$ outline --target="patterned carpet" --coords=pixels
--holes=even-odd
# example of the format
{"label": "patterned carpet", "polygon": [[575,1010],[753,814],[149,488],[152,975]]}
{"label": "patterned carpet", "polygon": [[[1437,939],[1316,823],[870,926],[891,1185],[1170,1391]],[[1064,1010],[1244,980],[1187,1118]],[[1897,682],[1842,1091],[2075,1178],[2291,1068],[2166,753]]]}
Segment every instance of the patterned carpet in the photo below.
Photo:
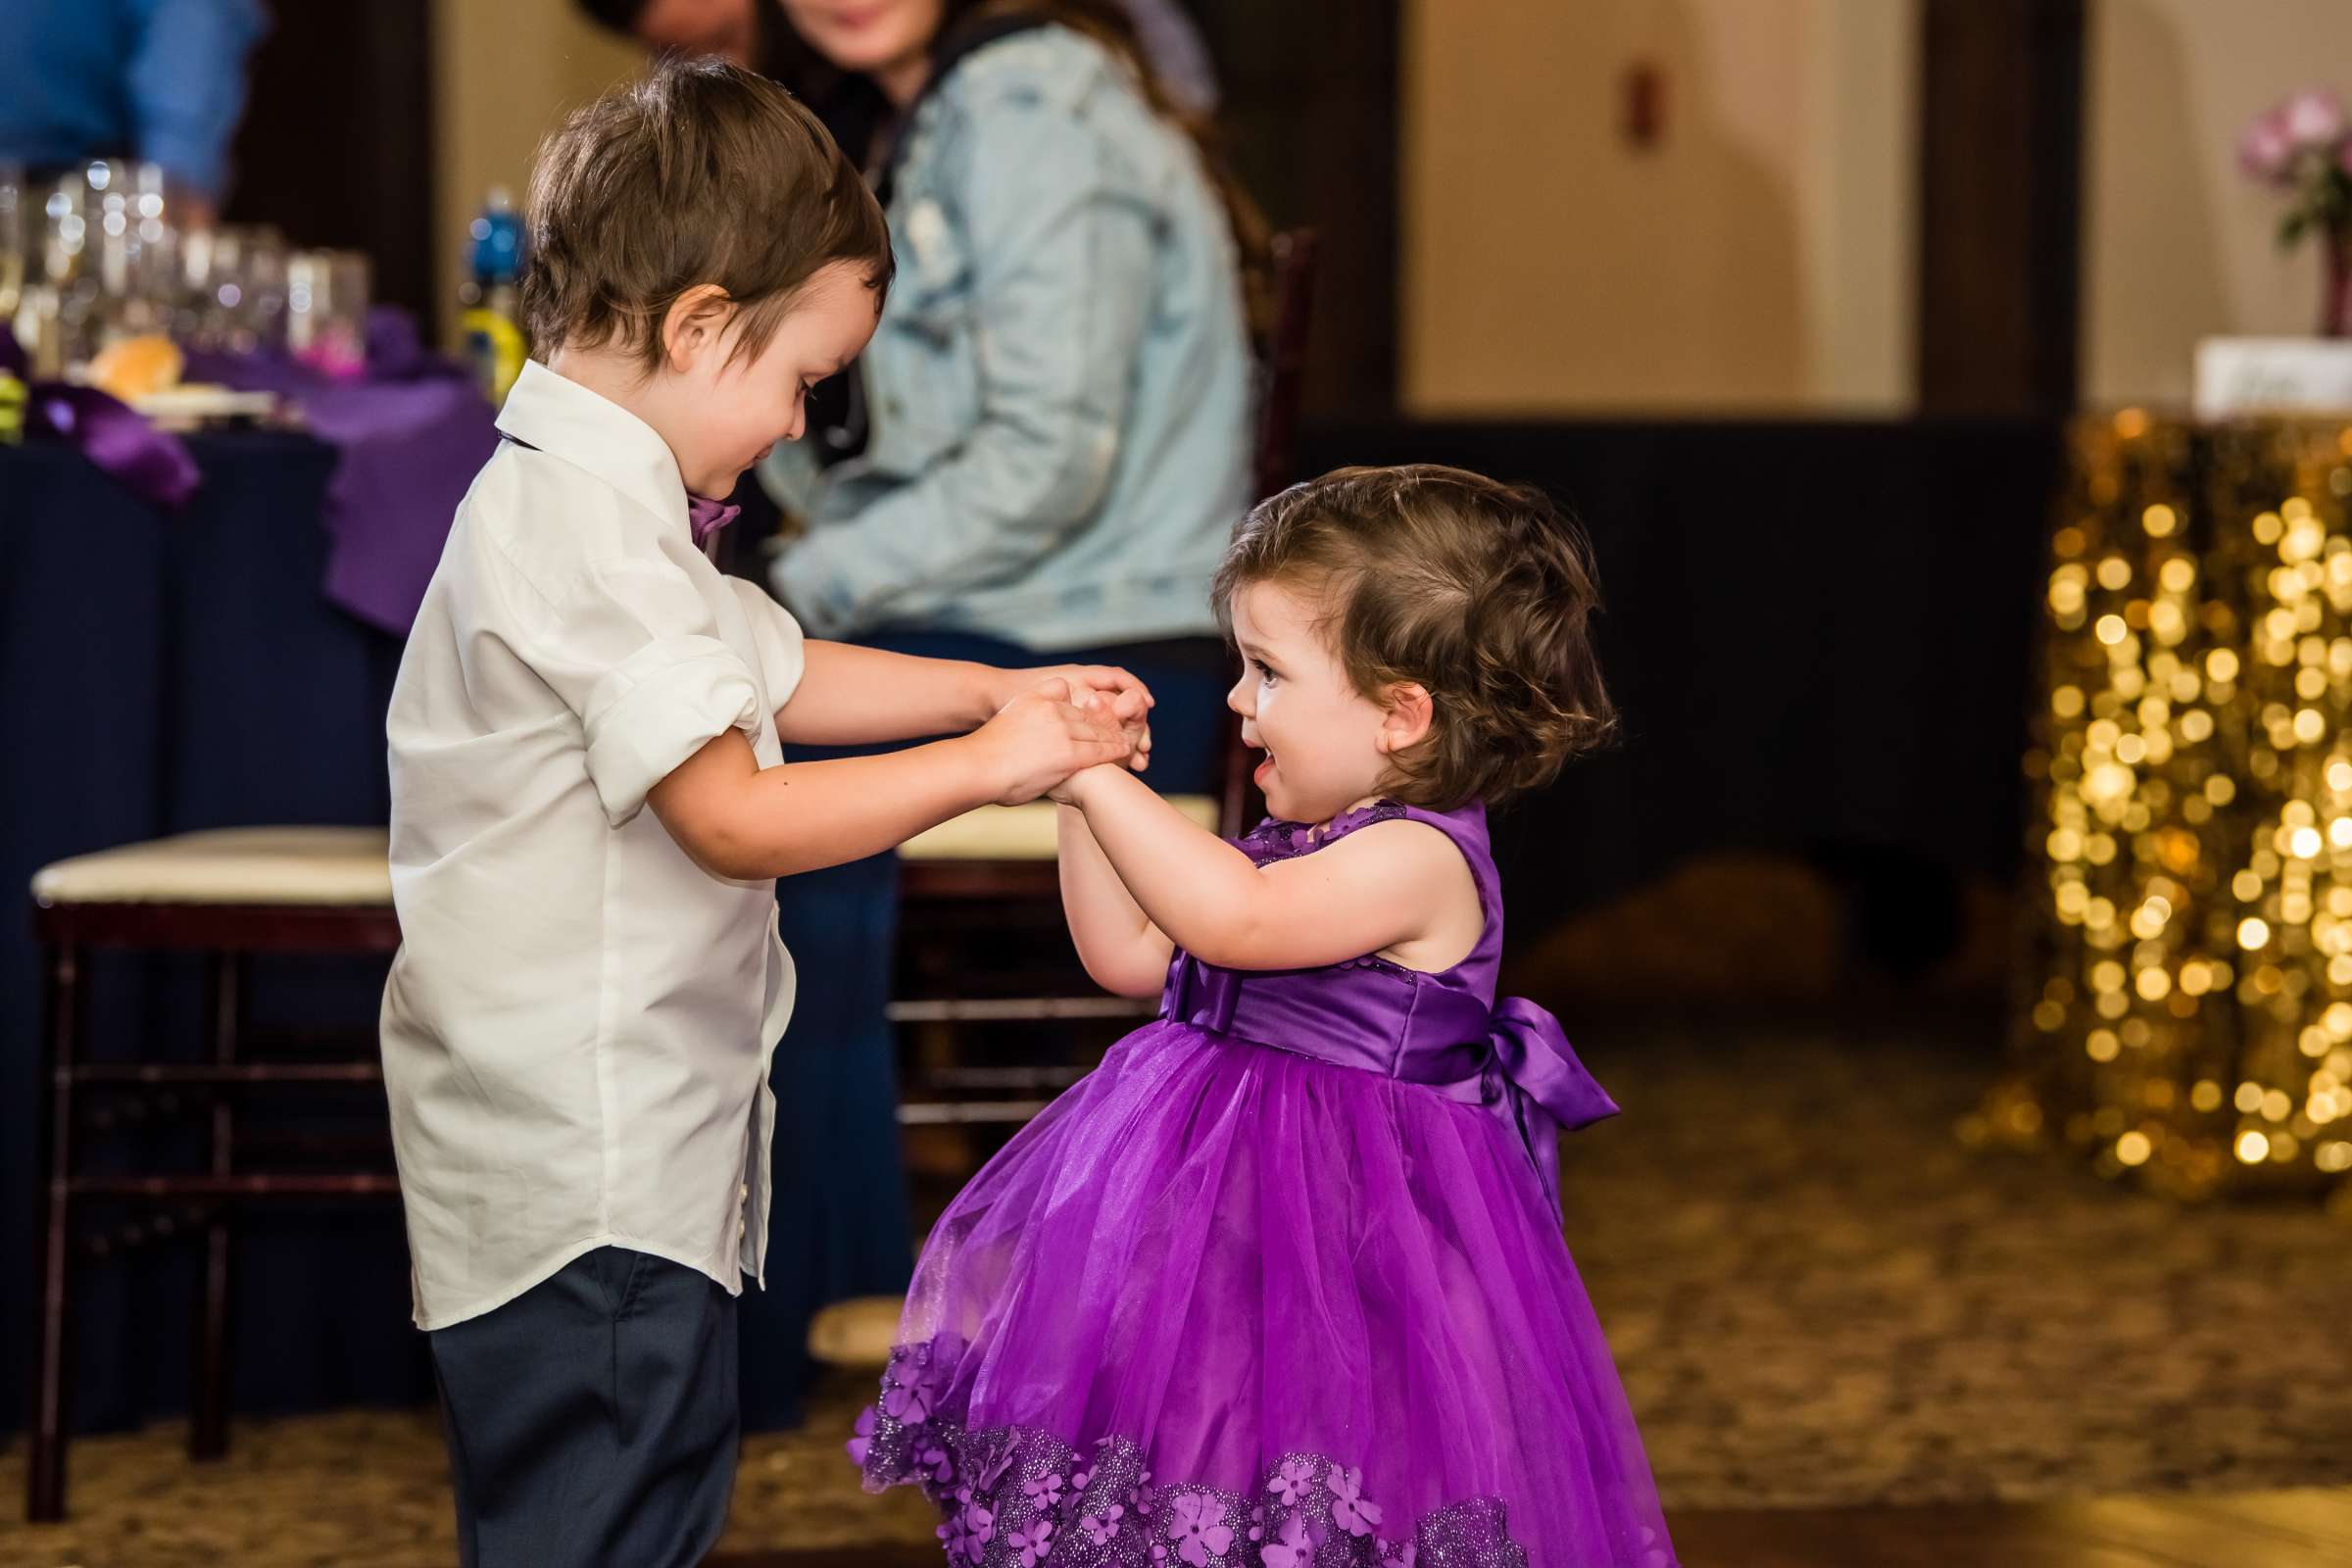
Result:
{"label": "patterned carpet", "polygon": [[[1952,1133],[1993,1068],[1988,1054],[1889,1030],[1802,1035],[1698,1026],[1639,1038],[1588,1023],[1589,1060],[1628,1112],[1566,1142],[1569,1239],[1618,1353],[1669,1510],[1936,1501],[2333,1484],[2352,1446],[2345,1230],[2310,1204],[2179,1210],[2056,1162],[1964,1149]],[[77,1444],[73,1456],[74,1522],[41,1530],[0,1523],[0,1562],[37,1568],[236,1563],[242,1568],[389,1568],[452,1561],[437,1426],[428,1413],[351,1413],[239,1426],[229,1461],[191,1468],[170,1429]],[[845,1380],[808,1432],[748,1443],[728,1548],[797,1548],[927,1539],[930,1521],[909,1494],[872,1500],[856,1492],[838,1445],[865,1386]],[[0,1498],[12,1516],[22,1494],[22,1448],[0,1455]]]}

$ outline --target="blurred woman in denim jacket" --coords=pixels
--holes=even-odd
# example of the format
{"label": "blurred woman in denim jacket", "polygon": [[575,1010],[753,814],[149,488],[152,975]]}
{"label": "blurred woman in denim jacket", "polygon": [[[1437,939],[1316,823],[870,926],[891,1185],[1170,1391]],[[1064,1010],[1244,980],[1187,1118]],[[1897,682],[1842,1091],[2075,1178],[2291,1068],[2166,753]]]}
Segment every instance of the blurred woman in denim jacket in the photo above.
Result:
{"label": "blurred woman in denim jacket", "polygon": [[1143,60],[1126,7],[1113,3],[960,4],[950,0],[783,0],[779,74],[851,139],[872,126],[867,161],[886,198],[899,269],[880,328],[857,368],[850,406],[808,442],[778,449],[760,474],[773,496],[808,524],[770,564],[770,585],[811,633],[1004,664],[1077,659],[1125,663],[1155,689],[1153,782],[1163,789],[1212,789],[1227,671],[1206,598],[1207,579],[1247,497],[1251,375],[1237,223],[1254,250],[1256,221]]}

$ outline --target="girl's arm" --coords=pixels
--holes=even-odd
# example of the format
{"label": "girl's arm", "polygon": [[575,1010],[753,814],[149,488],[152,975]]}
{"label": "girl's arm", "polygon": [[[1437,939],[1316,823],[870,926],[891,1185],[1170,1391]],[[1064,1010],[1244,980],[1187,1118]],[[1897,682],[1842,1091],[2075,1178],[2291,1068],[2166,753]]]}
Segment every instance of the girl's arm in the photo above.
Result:
{"label": "girl's arm", "polygon": [[1145,915],[1093,836],[1083,812],[1064,804],[1057,808],[1059,880],[1068,926],[1087,974],[1105,990],[1118,996],[1145,997],[1161,990],[1174,944]]}
{"label": "girl's arm", "polygon": [[974,734],[881,756],[760,766],[745,734],[732,728],[707,743],[651,788],[646,802],[686,854],[710,874],[743,882],[789,875],[863,858],[983,804],[1032,800],[1078,768],[1124,760],[1131,741],[1103,707],[1082,710],[1069,703],[1067,689],[1050,685],[1018,699]]}
{"label": "girl's arm", "polygon": [[1356,831],[1323,851],[1258,867],[1244,853],[1201,828],[1120,769],[1097,767],[1076,775],[1054,794],[1083,809],[1091,837],[1152,927],[1206,963],[1236,969],[1276,970],[1331,964],[1401,945],[1427,933],[1439,912],[1456,905],[1470,872],[1457,850],[1438,830],[1413,822],[1381,823]]}
{"label": "girl's arm", "polygon": [[806,664],[796,689],[774,715],[778,736],[785,744],[858,745],[965,733],[983,725],[1016,696],[1051,679],[1064,680],[1076,694],[1097,693],[1111,697],[1114,715],[1123,723],[1138,722],[1152,701],[1141,682],[1125,671],[1107,666],[1074,665],[1026,670],[1004,669],[973,662],[919,658],[843,643],[810,639],[801,646]]}

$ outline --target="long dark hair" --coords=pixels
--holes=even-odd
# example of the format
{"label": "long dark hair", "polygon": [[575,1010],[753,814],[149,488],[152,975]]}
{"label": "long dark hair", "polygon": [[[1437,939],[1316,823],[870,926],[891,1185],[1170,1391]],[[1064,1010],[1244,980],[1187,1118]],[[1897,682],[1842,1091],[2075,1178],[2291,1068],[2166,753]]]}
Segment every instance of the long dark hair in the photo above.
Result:
{"label": "long dark hair", "polygon": [[[1271,237],[1268,223],[1232,170],[1212,121],[1180,105],[1163,85],[1142,48],[1131,15],[1118,0],[944,0],[941,25],[932,42],[933,59],[954,62],[972,33],[1023,24],[1059,24],[1092,39],[1127,66],[1151,110],[1189,135],[1219,197],[1241,259],[1245,297],[1253,333],[1263,330],[1271,310]],[[842,72],[797,33],[778,0],[760,0],[760,70],[803,99],[848,151],[877,176],[886,172],[896,137],[895,112],[877,85],[861,74]]]}

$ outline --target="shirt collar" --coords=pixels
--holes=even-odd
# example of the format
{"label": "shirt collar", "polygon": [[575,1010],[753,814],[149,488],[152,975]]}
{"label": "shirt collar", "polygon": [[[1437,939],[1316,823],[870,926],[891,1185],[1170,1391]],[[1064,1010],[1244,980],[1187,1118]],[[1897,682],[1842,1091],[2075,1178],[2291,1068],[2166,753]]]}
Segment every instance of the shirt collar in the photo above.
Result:
{"label": "shirt collar", "polygon": [[564,460],[625,494],[679,530],[688,528],[687,494],[673,454],[660,435],[640,418],[601,395],[533,361],[526,361],[498,416],[498,430],[524,444]]}

